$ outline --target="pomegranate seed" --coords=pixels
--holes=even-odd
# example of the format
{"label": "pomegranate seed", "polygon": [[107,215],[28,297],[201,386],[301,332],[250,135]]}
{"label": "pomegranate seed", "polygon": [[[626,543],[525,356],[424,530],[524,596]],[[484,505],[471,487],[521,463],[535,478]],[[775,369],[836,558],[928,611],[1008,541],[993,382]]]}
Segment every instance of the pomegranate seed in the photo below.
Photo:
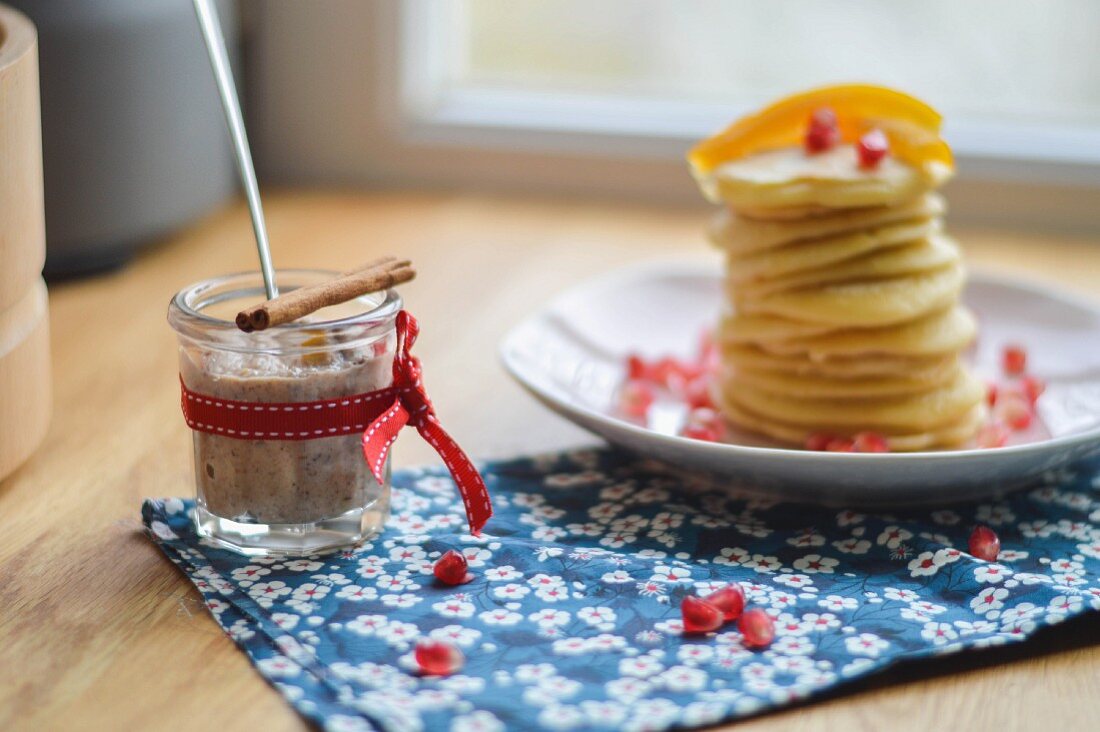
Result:
{"label": "pomegranate seed", "polygon": [[753,608],[743,612],[739,621],[739,628],[743,636],[744,645],[750,648],[761,648],[770,645],[775,636],[775,628],[773,619],[763,609]]}
{"label": "pomegranate seed", "polygon": [[831,452],[853,452],[855,448],[854,441],[847,438],[833,438],[825,445],[825,450]]}
{"label": "pomegranate seed", "polygon": [[881,434],[873,432],[861,432],[856,435],[853,441],[853,447],[855,452],[871,453],[880,453],[889,452],[889,447],[887,439]]}
{"label": "pomegranate seed", "polygon": [[459,585],[467,583],[473,579],[473,575],[468,572],[468,563],[466,557],[461,553],[452,549],[444,553],[435,563],[433,567],[433,572],[436,578],[441,582],[448,585]]}
{"label": "pomegranate seed", "polygon": [[693,634],[710,632],[719,629],[723,622],[723,611],[703,599],[691,595],[684,597],[681,603],[681,610],[684,632]]}
{"label": "pomegranate seed", "polygon": [[1031,376],[1025,376],[1020,383],[1021,388],[1030,403],[1034,406],[1037,402],[1039,398],[1044,392],[1046,387],[1045,382],[1037,377]]}
{"label": "pomegranate seed", "polygon": [[837,439],[835,436],[824,433],[815,433],[807,437],[804,445],[805,449],[812,451],[825,451],[830,443]]}
{"label": "pomegranate seed", "polygon": [[704,597],[705,601],[721,610],[725,621],[732,621],[737,619],[743,611],[745,603],[745,595],[740,585],[733,583],[721,588]]}
{"label": "pomegranate seed", "polygon": [[628,380],[623,385],[620,394],[620,407],[625,414],[632,417],[644,418],[655,399],[654,389],[648,382],[639,380]]}
{"label": "pomegranate seed", "polygon": [[694,409],[702,408],[713,409],[714,405],[710,390],[710,381],[708,377],[704,375],[685,383],[683,394],[683,398],[687,405]]}
{"label": "pomegranate seed", "polygon": [[1023,374],[1026,369],[1027,361],[1027,352],[1022,346],[1014,344],[1009,344],[1003,349],[1002,360],[1002,366],[1003,370],[1007,375],[1014,376]]}
{"label": "pomegranate seed", "polygon": [[1032,406],[1024,395],[1014,392],[1008,392],[1002,396],[995,409],[996,416],[1012,429],[1018,431],[1025,430],[1031,425],[1033,416]]}
{"label": "pomegranate seed", "polygon": [[680,435],[686,438],[696,440],[711,442],[720,442],[722,437],[721,433],[711,427],[699,425],[687,425],[681,430]]}
{"label": "pomegranate seed", "polygon": [[971,555],[984,561],[995,562],[1000,552],[1000,540],[996,533],[986,526],[976,526],[969,538],[969,550]]}
{"label": "pomegranate seed", "polygon": [[998,385],[990,381],[987,385],[987,392],[986,397],[987,405],[990,407],[994,406],[998,398],[999,392]]}
{"label": "pomegranate seed", "polygon": [[630,354],[627,358],[627,373],[628,379],[635,380],[645,380],[649,378],[650,372],[648,365],[638,354]]}
{"label": "pomegranate seed", "polygon": [[716,370],[719,365],[719,353],[712,331],[704,330],[700,337],[697,361],[699,366],[706,372],[711,372]]}
{"label": "pomegranate seed", "polygon": [[976,435],[976,443],[981,448],[999,448],[1005,445],[1008,438],[1008,429],[1002,424],[995,421],[991,421],[982,425],[979,429]]}
{"label": "pomegranate seed", "polygon": [[811,154],[822,152],[832,148],[839,142],[840,138],[835,112],[831,108],[823,107],[812,112],[804,141],[805,150]]}
{"label": "pomegranate seed", "polygon": [[857,144],[857,150],[861,167],[867,169],[876,167],[889,151],[889,142],[882,130],[876,128],[861,136]]}
{"label": "pomegranate seed", "polygon": [[418,643],[415,649],[415,659],[422,673],[427,675],[446,676],[454,673],[462,668],[465,658],[459,649],[451,644],[440,641],[429,641],[425,640]]}

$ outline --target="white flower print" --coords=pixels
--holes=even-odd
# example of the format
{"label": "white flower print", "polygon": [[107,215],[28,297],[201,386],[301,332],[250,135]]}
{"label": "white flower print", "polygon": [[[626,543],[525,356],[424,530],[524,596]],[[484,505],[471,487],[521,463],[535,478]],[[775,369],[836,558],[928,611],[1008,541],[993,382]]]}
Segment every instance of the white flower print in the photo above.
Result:
{"label": "white flower print", "polygon": [[758,554],[754,554],[751,558],[741,563],[747,568],[751,568],[760,573],[774,572],[782,566],[777,557]]}
{"label": "white flower print", "polygon": [[530,593],[530,588],[519,584],[509,583],[509,584],[493,588],[493,596],[500,599],[512,599],[516,600],[521,599],[526,595]]}
{"label": "white flower print", "polygon": [[419,629],[414,624],[397,621],[393,621],[378,629],[376,635],[392,645],[408,642],[416,638],[419,634]]}
{"label": "white flower print", "polygon": [[973,622],[957,620],[953,623],[961,636],[968,636],[976,633],[987,634],[997,631],[997,626],[989,621],[979,620]]}
{"label": "white flower print", "polygon": [[365,636],[372,636],[377,634],[380,629],[385,627],[388,623],[386,616],[380,615],[360,615],[355,619],[347,623],[344,627],[350,631]]}
{"label": "white flower print", "polygon": [[818,605],[829,610],[838,611],[846,609],[855,609],[858,605],[858,601],[852,598],[835,595],[830,595],[825,598],[818,601]]}
{"label": "white flower print", "polygon": [[247,587],[257,581],[264,576],[270,574],[271,570],[266,567],[252,564],[232,570],[231,578],[242,587]]}
{"label": "white flower print", "polygon": [[544,707],[538,717],[538,721],[541,726],[552,730],[568,730],[576,728],[584,723],[584,715],[580,708],[572,705],[553,704],[545,703],[532,705]]}
{"label": "white flower print", "polygon": [[661,601],[665,600],[666,587],[663,583],[651,581],[637,583],[637,588],[640,595],[645,596],[655,596]]}
{"label": "white flower print", "polygon": [[351,583],[351,580],[342,574],[338,573],[331,573],[329,574],[319,574],[311,575],[311,579],[313,579],[320,584],[324,584],[330,586],[343,586]]}
{"label": "white flower print", "polygon": [[884,591],[884,598],[891,600],[896,600],[906,602],[911,602],[920,598],[916,592],[902,588],[886,587]]}
{"label": "white flower print", "polygon": [[660,565],[654,567],[654,573],[650,579],[650,581],[675,583],[680,582],[691,582],[691,570],[685,567],[679,567]]}
{"label": "white flower print", "polygon": [[984,614],[1000,610],[1003,606],[1003,601],[1009,594],[1008,590],[1000,587],[989,587],[980,591],[978,595],[970,602],[971,609],[978,613]]}
{"label": "white flower print", "polygon": [[570,638],[565,638],[554,641],[552,648],[554,654],[571,656],[583,654],[589,652],[589,646],[586,639],[578,637],[572,637]]}
{"label": "white flower print", "polygon": [[801,619],[800,624],[806,631],[815,632],[823,632],[840,626],[841,622],[837,616],[831,613],[805,613]]}
{"label": "white flower print", "polygon": [[287,570],[298,572],[316,571],[324,567],[323,562],[302,558],[304,559],[297,559],[285,562],[284,567]]}
{"label": "white flower print", "polygon": [[570,594],[568,589],[563,586],[540,586],[535,591],[536,596],[545,602],[563,602],[570,599]]}
{"label": "white flower print", "polygon": [[321,600],[329,593],[330,587],[326,585],[321,585],[314,583],[305,583],[294,589],[292,596],[293,600],[300,603],[307,603]]}
{"label": "white flower print", "polygon": [[411,588],[415,585],[412,580],[405,576],[384,574],[380,576],[376,579],[376,586],[380,591],[389,592],[400,592]]}
{"label": "white flower print", "polygon": [[586,718],[591,724],[602,727],[613,727],[624,721],[626,714],[626,707],[619,703],[608,701],[585,700],[580,703],[580,707]]}
{"label": "white flower print", "polygon": [[537,589],[548,587],[559,587],[564,586],[564,579],[559,576],[548,575],[543,573],[539,573],[528,579],[527,584]]}
{"label": "white flower print", "polygon": [[1053,598],[1050,602],[1047,609],[1049,613],[1065,615],[1074,614],[1080,611],[1083,606],[1083,601],[1082,597],[1073,595],[1060,595]]}
{"label": "white flower print", "polygon": [[677,693],[699,691],[705,687],[707,680],[707,673],[697,668],[681,665],[670,667],[653,680],[672,692]]}
{"label": "white flower print", "polygon": [[825,542],[825,536],[808,529],[796,534],[792,537],[786,540],[787,544],[798,547],[805,547],[822,546]]}
{"label": "white flower print", "polygon": [[605,606],[592,606],[579,609],[576,614],[579,619],[590,625],[596,625],[614,622],[616,618],[616,613],[612,608]]}
{"label": "white flower print", "polygon": [[629,658],[621,659],[619,663],[619,673],[624,676],[630,676],[640,678],[647,678],[652,677],[661,672],[664,668],[663,664],[657,659],[649,655],[642,655]]}
{"label": "white flower print", "polygon": [[865,515],[848,510],[844,510],[837,514],[836,518],[836,522],[838,526],[842,527],[854,524],[862,523],[865,519]]}
{"label": "white flower print", "polygon": [[522,620],[523,616],[518,613],[501,608],[483,612],[478,616],[481,621],[489,625],[514,625]]}
{"label": "white flower print", "polygon": [[1007,505],[1001,504],[996,505],[983,505],[979,506],[975,517],[978,523],[998,526],[1015,521],[1016,516]]}
{"label": "white flower print", "polygon": [[941,564],[936,564],[933,552],[923,552],[908,563],[908,568],[911,576],[915,577],[920,576],[929,576],[935,574],[940,569]]}
{"label": "white flower print", "polygon": [[778,639],[771,645],[771,650],[778,654],[782,654],[786,656],[796,656],[812,654],[816,648],[814,642],[800,635],[787,635]]}
{"label": "white flower print", "polygon": [[813,585],[813,580],[808,576],[804,574],[792,573],[777,576],[774,581],[779,584],[794,588],[805,588]]}
{"label": "white flower print", "polygon": [[845,647],[850,654],[858,656],[876,657],[889,646],[889,642],[872,633],[861,633],[857,635],[849,636],[845,639]]}
{"label": "white flower print", "polygon": [[290,678],[298,676],[301,672],[301,668],[298,664],[283,656],[278,655],[268,658],[256,660],[256,665],[259,671],[265,676],[272,678]]}
{"label": "white flower print", "polygon": [[808,554],[794,561],[793,568],[810,574],[817,573],[833,573],[835,568],[839,562],[836,558],[824,557],[818,554]]}
{"label": "white flower print", "polygon": [[842,553],[851,554],[866,554],[871,547],[871,541],[855,537],[832,542],[832,546]]}
{"label": "white flower print", "polygon": [[248,594],[262,607],[269,608],[275,600],[291,594],[292,590],[284,582],[277,580],[267,582],[261,582],[253,584],[248,590]]}
{"label": "white flower print", "polygon": [[407,563],[421,560],[426,557],[426,553],[422,547],[416,546],[399,546],[391,549],[389,555],[390,560]]}
{"label": "white flower print", "polygon": [[627,544],[633,544],[637,539],[637,535],[631,533],[619,531],[612,531],[597,541],[600,545],[609,547],[614,549],[623,547]]}
{"label": "white flower print", "polygon": [[456,716],[451,723],[450,732],[505,732],[505,725],[490,712],[483,710],[478,710],[469,714]]}
{"label": "white flower print", "polygon": [[271,616],[271,620],[282,630],[287,631],[291,630],[299,623],[299,616],[292,613],[273,613]]}
{"label": "white flower print", "polygon": [[522,573],[518,571],[511,565],[503,565],[496,567],[492,567],[485,570],[482,575],[487,581],[493,582],[514,580],[522,577]]}
{"label": "white flower print", "polygon": [[999,562],[1013,562],[1025,559],[1029,556],[1029,552],[1009,549],[1003,549],[998,553],[997,560]]}
{"label": "white flower print", "polygon": [[634,580],[629,573],[623,570],[614,570],[616,571],[606,573],[602,575],[601,580],[603,582],[611,584],[616,584],[630,582]]}
{"label": "white flower print", "polygon": [[336,592],[336,597],[340,599],[356,602],[376,599],[378,594],[375,588],[371,587],[363,587],[353,584],[349,584],[342,587]]}
{"label": "white flower print", "polygon": [[889,549],[896,549],[900,544],[913,537],[912,532],[897,526],[887,526],[879,535],[876,540],[876,544],[880,545],[884,545]]}
{"label": "white flower print", "polygon": [[984,564],[974,568],[974,572],[975,580],[981,583],[999,583],[1008,577],[1012,575],[1012,571],[1003,565],[995,564]]}
{"label": "white flower print", "polygon": [[570,534],[582,536],[593,537],[602,535],[606,529],[604,525],[593,522],[577,523],[568,524],[566,527]]}
{"label": "white flower print", "polygon": [[472,646],[482,635],[480,631],[460,625],[453,624],[431,630],[428,635],[433,639],[451,643],[458,646],[468,648]]}
{"label": "white flower print", "polygon": [[411,593],[391,594],[382,594],[381,599],[383,604],[389,607],[400,608],[402,609],[411,607],[421,602],[422,598],[415,594]]}
{"label": "white flower print", "polygon": [[746,550],[739,547],[728,547],[722,549],[719,555],[713,559],[714,564],[727,565],[737,565],[742,563],[750,557]]}
{"label": "white flower print", "polygon": [[472,616],[475,610],[475,606],[472,603],[452,597],[433,604],[432,607],[436,613],[444,617],[467,618]]}
{"label": "white flower print", "polygon": [[547,627],[564,626],[570,621],[571,615],[567,612],[550,608],[546,608],[533,613],[528,616],[528,620],[535,623],[541,627]]}
{"label": "white flower print", "polygon": [[537,664],[522,664],[516,667],[515,678],[522,683],[532,683],[555,676],[557,672],[555,667],[548,663],[541,663]]}
{"label": "white flower print", "polygon": [[700,644],[692,644],[688,645],[681,645],[677,652],[677,658],[681,663],[694,664],[700,664],[708,662],[714,655],[714,650],[710,645]]}
{"label": "white flower print", "polygon": [[921,636],[926,640],[932,641],[934,645],[938,646],[943,645],[957,638],[958,634],[950,623],[933,621],[925,623],[921,632]]}

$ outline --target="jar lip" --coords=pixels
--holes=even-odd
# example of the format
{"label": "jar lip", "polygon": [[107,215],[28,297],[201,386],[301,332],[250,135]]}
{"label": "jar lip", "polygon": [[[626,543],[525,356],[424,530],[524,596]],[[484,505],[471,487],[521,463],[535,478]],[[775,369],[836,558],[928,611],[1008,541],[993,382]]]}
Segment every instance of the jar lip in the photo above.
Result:
{"label": "jar lip", "polygon": [[[242,292],[255,289],[258,296],[264,296],[262,278],[258,270],[232,273],[209,278],[193,283],[183,288],[172,297],[170,310],[176,310],[182,318],[208,330],[221,330],[240,333],[234,321],[218,318],[204,313],[194,305],[196,300],[204,292],[239,281]],[[394,288],[386,289],[384,298],[376,305],[359,313],[331,320],[302,322],[294,321],[269,328],[267,333],[292,332],[305,329],[336,328],[342,326],[371,325],[392,319],[403,306],[402,298]],[[276,270],[276,278],[293,281],[297,279],[318,277],[331,278],[341,274],[333,270],[298,268]]]}

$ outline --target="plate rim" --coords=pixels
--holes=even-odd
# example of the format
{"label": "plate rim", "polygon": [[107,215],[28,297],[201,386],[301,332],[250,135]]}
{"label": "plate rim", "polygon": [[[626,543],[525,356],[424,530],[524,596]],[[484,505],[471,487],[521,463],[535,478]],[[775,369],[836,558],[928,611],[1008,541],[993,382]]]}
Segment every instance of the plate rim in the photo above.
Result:
{"label": "plate rim", "polygon": [[[665,443],[669,441],[678,442],[693,449],[740,458],[778,458],[811,462],[828,460],[836,464],[860,461],[899,462],[992,460],[1046,453],[1058,449],[1072,449],[1100,439],[1100,425],[1082,432],[1040,441],[991,449],[981,448],[881,453],[849,453],[812,451],[788,447],[775,447],[706,442],[657,432],[573,402],[563,400],[530,382],[512,356],[515,342],[525,330],[560,304],[589,290],[601,289],[647,277],[711,277],[715,275],[714,266],[703,262],[671,258],[657,258],[623,266],[587,279],[556,294],[509,329],[499,342],[497,350],[499,360],[510,377],[540,402],[577,423],[575,418],[607,424],[610,429],[624,431],[642,439]],[[967,285],[978,282],[1036,294],[1100,317],[1100,303],[1078,294],[1059,291],[1049,284],[1021,277],[977,268],[969,271]],[[588,424],[579,423],[584,430],[595,432]]]}

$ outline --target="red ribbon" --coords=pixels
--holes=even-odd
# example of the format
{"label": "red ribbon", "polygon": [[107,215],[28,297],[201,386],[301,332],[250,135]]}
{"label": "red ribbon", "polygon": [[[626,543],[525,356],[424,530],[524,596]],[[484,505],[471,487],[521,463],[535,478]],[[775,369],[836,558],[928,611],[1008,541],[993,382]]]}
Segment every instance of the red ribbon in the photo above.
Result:
{"label": "red ribbon", "polygon": [[227,400],[191,391],[181,380],[181,404],[186,423],[194,430],[241,440],[307,440],[362,432],[362,451],[372,473],[381,484],[389,450],[403,426],[410,425],[436,450],[449,470],[463,500],[471,533],[477,536],[493,513],[485,482],[470,459],[440,424],[422,383],[420,361],[409,352],[419,331],[416,319],[404,310],[396,316],[397,348],[394,359],[392,385],[376,391],[310,402],[264,403]]}

